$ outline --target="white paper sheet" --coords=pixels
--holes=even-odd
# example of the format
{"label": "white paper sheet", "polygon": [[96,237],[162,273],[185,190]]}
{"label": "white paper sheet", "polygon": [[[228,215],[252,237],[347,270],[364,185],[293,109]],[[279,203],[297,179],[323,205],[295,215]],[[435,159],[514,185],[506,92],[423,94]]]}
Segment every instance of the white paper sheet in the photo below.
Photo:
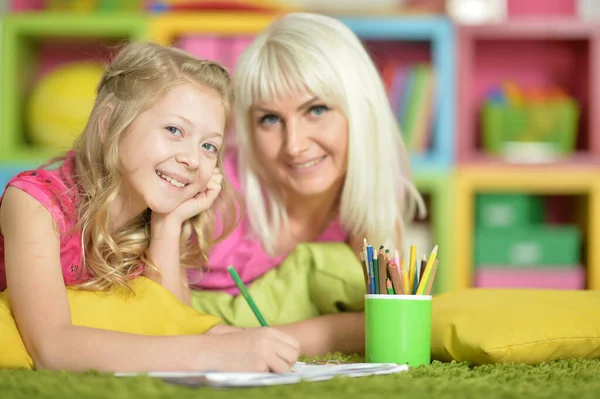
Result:
{"label": "white paper sheet", "polygon": [[125,377],[129,376],[146,375],[155,378],[160,378],[169,383],[191,386],[236,387],[245,387],[293,384],[302,381],[321,381],[340,376],[351,377],[358,377],[370,375],[398,373],[408,370],[408,366],[389,363],[354,363],[340,364],[336,363],[322,364],[309,364],[301,362],[297,362],[290,372],[280,374],[272,373],[248,373],[226,372],[161,372],[139,373],[117,373],[116,376]]}

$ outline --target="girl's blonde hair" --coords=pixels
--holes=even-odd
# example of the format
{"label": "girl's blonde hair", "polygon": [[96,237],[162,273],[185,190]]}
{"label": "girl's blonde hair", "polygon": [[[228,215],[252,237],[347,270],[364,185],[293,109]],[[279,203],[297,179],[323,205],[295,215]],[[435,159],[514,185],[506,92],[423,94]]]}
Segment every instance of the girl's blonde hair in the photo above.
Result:
{"label": "girl's blonde hair", "polygon": [[[124,46],[108,66],[97,88],[97,97],[88,122],[74,146],[76,170],[74,180],[79,191],[79,228],[81,232],[84,257],[84,267],[94,278],[80,286],[86,289],[104,289],[114,285],[127,286],[129,278],[137,272],[142,262],[148,267],[157,268],[149,254],[150,230],[150,210],[146,211],[115,232],[111,232],[109,210],[119,191],[122,178],[122,169],[119,150],[121,142],[135,118],[154,104],[175,86],[186,83],[193,83],[214,90],[220,95],[228,120],[230,115],[233,96],[230,76],[222,66],[215,62],[198,59],[179,49],[147,43],[132,43]],[[219,239],[230,233],[238,219],[235,191],[224,178],[221,192],[215,204],[208,210],[184,222],[180,241],[182,266],[187,267],[198,267],[204,263],[210,247]],[[217,214],[221,219],[220,236],[215,240],[214,226]],[[217,165],[222,171],[224,146],[220,149]]]}
{"label": "girl's blonde hair", "polygon": [[404,231],[406,219],[412,220],[418,204],[422,215],[426,213],[422,199],[413,185],[408,155],[381,78],[371,59],[357,36],[342,22],[328,16],[306,13],[291,13],[275,21],[255,39],[240,57],[235,74],[235,99],[236,132],[239,145],[240,163],[239,173],[247,208],[253,210],[248,215],[253,230],[260,238],[267,252],[274,253],[281,226],[287,229],[288,217],[281,195],[269,186],[254,148],[251,106],[257,102],[270,101],[292,93],[308,92],[337,106],[348,120],[349,140],[347,173],[340,199],[340,220],[344,229],[353,236],[366,238],[377,245],[383,244],[395,247],[400,241],[399,233]]}

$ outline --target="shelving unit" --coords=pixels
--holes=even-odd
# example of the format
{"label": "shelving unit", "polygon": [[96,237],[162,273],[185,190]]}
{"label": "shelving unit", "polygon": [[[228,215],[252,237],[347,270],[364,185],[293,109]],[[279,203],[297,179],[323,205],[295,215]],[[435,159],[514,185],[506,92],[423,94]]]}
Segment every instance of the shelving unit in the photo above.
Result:
{"label": "shelving unit", "polygon": [[67,13],[40,13],[9,14],[3,17],[2,48],[2,86],[0,116],[0,162],[11,162],[41,163],[56,155],[57,151],[34,146],[28,138],[26,116],[26,97],[35,81],[46,69],[65,61],[102,58],[105,54],[106,46],[114,45],[124,40],[140,40],[146,38],[146,18],[140,15],[113,15],[85,14],[74,16]]}
{"label": "shelving unit", "polygon": [[545,168],[543,172],[536,169],[508,169],[496,167],[480,168],[466,167],[458,169],[454,189],[454,218],[452,241],[454,247],[452,264],[453,270],[453,290],[464,289],[473,286],[473,278],[474,268],[473,255],[475,215],[475,194],[480,193],[495,193],[518,192],[535,194],[582,195],[587,197],[586,221],[583,225],[587,251],[584,258],[587,271],[587,289],[600,289],[600,255],[598,248],[600,237],[600,187],[597,170],[589,169],[574,173],[559,166]]}
{"label": "shelving unit", "polygon": [[431,146],[428,152],[422,155],[412,155],[411,162],[415,171],[436,170],[445,169],[454,162],[454,94],[455,90],[454,79],[454,29],[448,19],[440,17],[400,17],[398,18],[341,18],[342,22],[349,26],[359,37],[365,41],[375,61],[380,62],[385,59],[399,59],[407,63],[427,60],[431,62],[435,71],[437,101],[435,105],[434,126]]}
{"label": "shelving unit", "polygon": [[[453,227],[452,202],[454,200],[452,174],[445,175],[433,172],[424,172],[418,174],[415,179],[418,190],[423,193],[429,195],[430,198],[428,211],[433,240],[439,247],[439,254],[440,266],[437,273],[433,289],[433,294],[443,293],[453,290],[454,283],[452,274],[454,273],[453,258],[454,246],[452,225]],[[426,250],[422,248],[418,250]]]}
{"label": "shelving unit", "polygon": [[[457,131],[457,170],[454,193],[454,257],[453,290],[475,286],[475,195],[485,193],[524,193],[542,195],[575,196],[585,199],[571,206],[570,213],[580,213],[577,219],[582,235],[582,263],[585,267],[585,286],[589,289],[600,288],[600,260],[597,242],[600,238],[598,228],[598,187],[600,167],[600,117],[596,111],[600,100],[600,80],[597,72],[600,68],[600,26],[564,15],[546,18],[529,15],[517,17],[502,24],[457,27],[457,88],[458,108]],[[500,84],[503,80],[511,80],[526,88],[559,86],[576,99],[581,108],[576,149],[572,154],[556,161],[531,165],[507,161],[498,155],[491,155],[484,150],[482,143],[481,106],[489,89]],[[508,265],[504,273],[511,272]]]}
{"label": "shelving unit", "polygon": [[253,36],[265,29],[269,23],[273,20],[273,16],[261,14],[250,15],[243,13],[211,13],[178,13],[157,14],[149,17],[149,26],[148,39],[162,45],[172,45],[176,44],[177,40],[183,36],[197,35],[234,37],[241,36]]}
{"label": "shelving unit", "polygon": [[600,135],[593,133],[600,131],[600,115],[592,110],[598,109],[600,98],[600,79],[595,71],[600,70],[600,25],[562,18],[555,20],[530,19],[511,21],[502,24],[477,26],[461,26],[457,28],[458,64],[458,95],[457,154],[459,164],[476,164],[480,166],[492,166],[519,167],[487,154],[482,149],[482,141],[480,117],[480,107],[487,91],[505,80],[513,80],[527,87],[544,86],[560,86],[577,99],[582,109],[578,131],[577,150],[573,155],[559,162],[564,167],[600,164]]}

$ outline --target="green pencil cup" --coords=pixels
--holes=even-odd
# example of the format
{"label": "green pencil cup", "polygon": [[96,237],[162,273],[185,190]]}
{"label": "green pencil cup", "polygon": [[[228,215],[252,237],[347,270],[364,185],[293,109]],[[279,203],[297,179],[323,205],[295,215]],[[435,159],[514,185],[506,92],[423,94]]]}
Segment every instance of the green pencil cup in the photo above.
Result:
{"label": "green pencil cup", "polygon": [[406,364],[410,367],[431,364],[431,325],[432,303],[430,295],[377,295],[367,294],[365,298],[365,354],[366,362],[373,363],[389,363]]}

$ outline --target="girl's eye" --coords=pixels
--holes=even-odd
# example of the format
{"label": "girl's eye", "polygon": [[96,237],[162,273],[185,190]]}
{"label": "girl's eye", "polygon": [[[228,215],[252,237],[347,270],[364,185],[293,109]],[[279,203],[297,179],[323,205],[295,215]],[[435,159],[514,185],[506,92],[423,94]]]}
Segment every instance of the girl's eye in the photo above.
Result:
{"label": "girl's eye", "polygon": [[183,135],[180,129],[176,127],[172,126],[169,126],[165,128],[168,131],[173,135],[177,136],[181,136]]}
{"label": "girl's eye", "polygon": [[324,105],[315,105],[309,108],[309,114],[311,114],[311,116],[321,116],[325,113],[330,110],[330,108]]}
{"label": "girl's eye", "polygon": [[259,120],[259,124],[262,125],[264,124],[271,125],[275,124],[279,122],[279,117],[275,115],[271,114],[269,114],[262,116]]}
{"label": "girl's eye", "polygon": [[210,152],[216,153],[218,152],[218,148],[214,145],[210,143],[205,143],[201,145],[203,146],[202,147]]}

